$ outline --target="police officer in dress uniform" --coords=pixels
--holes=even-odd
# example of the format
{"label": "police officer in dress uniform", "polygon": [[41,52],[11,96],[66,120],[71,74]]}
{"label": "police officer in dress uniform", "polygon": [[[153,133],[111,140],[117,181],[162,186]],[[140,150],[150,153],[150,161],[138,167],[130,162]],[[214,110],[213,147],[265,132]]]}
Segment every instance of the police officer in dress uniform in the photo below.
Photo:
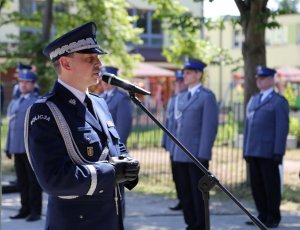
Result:
{"label": "police officer in dress uniform", "polygon": [[[183,71],[178,69],[175,73],[176,81],[175,79],[174,91],[174,95],[169,99],[166,111],[165,123],[165,127],[174,135],[176,134],[176,124],[174,115],[175,111],[175,107],[177,107],[178,101],[177,94],[186,90],[187,90],[187,86],[184,84]],[[177,178],[176,162],[173,161],[174,147],[175,144],[169,137],[166,133],[163,133],[162,142],[162,147],[166,149],[170,154],[171,169],[177,195],[178,201],[177,205],[168,208],[173,211],[181,210],[182,208],[180,200],[180,196],[178,192],[178,186],[179,186]]]}
{"label": "police officer in dress uniform", "polygon": [[87,91],[88,87],[99,82],[99,71],[101,64],[100,55],[107,53],[101,49],[96,39],[96,25],[91,21],[65,34],[53,41],[45,47],[44,54],[50,58],[58,75],[58,79],[55,83],[51,92],[45,97],[39,100],[28,110],[27,117],[27,150],[33,168],[42,187],[48,194],[48,206],[45,229],[64,230],[71,229],[75,230],[90,229],[108,229],[115,230],[124,229],[120,203],[121,198],[118,183],[124,183],[127,188],[131,189],[137,184],[139,169],[138,161],[128,157],[126,149],[120,145],[120,139],[105,100]]}
{"label": "police officer in dress uniform", "polygon": [[[126,145],[132,126],[132,115],[133,109],[131,101],[128,93],[120,90],[116,87],[108,84],[103,81],[101,83],[105,91],[101,95],[105,100],[108,106],[109,110],[111,114],[122,143]],[[101,72],[104,73],[114,74],[114,75],[118,76],[118,68],[111,66],[106,66],[101,68]]]}
{"label": "police officer in dress uniform", "polygon": [[38,77],[30,70],[24,69],[19,72],[18,85],[21,93],[19,97],[12,100],[9,105],[7,115],[9,122],[6,147],[5,149],[7,157],[10,159],[12,154],[14,155],[14,162],[18,185],[20,191],[21,203],[21,208],[17,214],[9,218],[16,219],[27,218],[26,221],[35,221],[40,219],[42,207],[42,191],[31,168],[26,154],[24,142],[24,124],[26,111],[38,98],[37,94],[34,91],[34,85]]}
{"label": "police officer in dress uniform", "polygon": [[[282,162],[283,157],[285,153],[286,143],[289,127],[289,108],[287,100],[282,96],[274,91],[274,77],[277,71],[263,66],[258,66],[256,73],[256,82],[260,93],[251,97],[247,106],[247,118],[245,126],[243,152],[245,158],[249,165],[251,187],[252,193],[258,213],[258,219],[262,222],[269,228],[273,228],[277,227],[281,219],[280,209],[281,195],[279,166]],[[253,224],[247,220],[246,224]]]}
{"label": "police officer in dress uniform", "polygon": [[[203,71],[206,66],[202,61],[192,58],[188,58],[185,63],[183,68],[184,76],[184,82],[188,87],[188,91],[178,94],[178,106],[175,110],[175,118],[177,122],[176,136],[181,143],[207,168],[211,159],[212,149],[217,132],[218,124],[218,109],[215,96],[210,90],[205,88],[199,81],[203,76]],[[173,158],[177,165],[178,177],[178,187],[185,221],[187,225],[187,229],[205,229],[205,213],[204,204],[201,191],[198,190],[198,183],[200,179],[204,174],[179,147],[175,145]]]}

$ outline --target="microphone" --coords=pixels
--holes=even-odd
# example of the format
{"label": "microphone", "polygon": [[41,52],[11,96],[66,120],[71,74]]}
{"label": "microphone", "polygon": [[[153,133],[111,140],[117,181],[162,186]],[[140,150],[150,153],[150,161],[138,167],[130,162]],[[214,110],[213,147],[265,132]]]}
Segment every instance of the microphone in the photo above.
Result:
{"label": "microphone", "polygon": [[126,80],[119,78],[113,74],[108,73],[105,73],[101,74],[101,79],[108,84],[123,88],[124,89],[132,93],[135,93],[145,95],[150,95],[152,94],[148,91]]}

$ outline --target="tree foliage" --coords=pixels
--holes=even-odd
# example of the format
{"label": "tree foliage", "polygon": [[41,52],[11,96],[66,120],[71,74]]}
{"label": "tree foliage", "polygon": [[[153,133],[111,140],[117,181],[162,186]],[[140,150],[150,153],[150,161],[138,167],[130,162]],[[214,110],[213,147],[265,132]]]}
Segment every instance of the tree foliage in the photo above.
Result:
{"label": "tree foliage", "polygon": [[[241,25],[244,37],[244,41],[242,47],[242,52],[244,64],[245,82],[245,105],[251,96],[258,91],[255,80],[255,70],[257,65],[266,65],[265,31],[267,27],[268,28],[272,29],[280,26],[275,20],[275,16],[279,14],[279,12],[273,12],[267,8],[268,0],[257,0],[253,1],[247,0],[234,0],[235,3],[240,13],[240,17],[236,20],[232,21]],[[200,2],[205,0],[194,0],[194,2]],[[210,26],[210,23],[206,23],[205,26]],[[211,3],[214,0],[210,0]]]}
{"label": "tree foliage", "polygon": [[157,5],[157,8],[154,16],[162,21],[164,25],[164,31],[169,39],[168,43],[163,48],[163,54],[169,62],[175,63],[179,65],[182,65],[184,58],[189,56],[200,59],[207,63],[222,64],[227,64],[234,63],[234,60],[229,55],[227,50],[222,49],[200,38],[201,30],[201,26],[204,25],[211,28],[222,27],[225,20],[220,20],[217,22],[212,23],[211,19],[205,19],[202,17],[196,17],[189,13],[187,8],[180,5],[177,1],[167,0],[148,0],[149,3]]}
{"label": "tree foliage", "polygon": [[[78,26],[93,20],[97,25],[97,39],[103,49],[110,53],[102,56],[103,63],[107,65],[116,65],[128,76],[133,67],[136,62],[142,59],[141,55],[127,53],[127,44],[141,44],[142,42],[138,35],[143,31],[133,27],[133,23],[136,18],[129,16],[126,9],[127,3],[122,0],[112,0],[108,1],[104,0],[79,0],[75,1],[59,0],[54,0],[52,11],[53,21],[51,20],[50,29],[44,21],[44,10],[35,12],[28,16],[21,12],[13,12],[1,15],[1,26],[12,22],[21,27],[26,28],[31,28],[35,33],[23,33],[19,36],[10,35],[10,39],[15,46],[13,47],[8,46],[2,47],[0,55],[5,56],[7,61],[5,67],[10,66],[14,66],[17,61],[20,61],[37,66],[37,72],[39,76],[39,82],[41,85],[42,92],[49,90],[49,87],[56,77],[49,61],[43,56],[42,51],[45,46],[49,41],[45,35],[48,28],[51,35],[55,35],[49,39],[53,40],[68,31]],[[42,27],[47,26],[47,28]]]}
{"label": "tree foliage", "polygon": [[276,3],[277,1],[279,8],[278,6],[278,10],[279,14],[294,14],[299,13],[297,8],[297,4],[298,5],[300,1],[298,0],[276,0]]}

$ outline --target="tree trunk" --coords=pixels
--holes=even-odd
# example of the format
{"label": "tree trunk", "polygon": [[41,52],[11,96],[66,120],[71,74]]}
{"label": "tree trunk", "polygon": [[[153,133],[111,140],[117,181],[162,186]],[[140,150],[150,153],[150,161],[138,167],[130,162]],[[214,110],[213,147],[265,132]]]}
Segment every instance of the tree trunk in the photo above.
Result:
{"label": "tree trunk", "polygon": [[42,33],[43,41],[48,41],[50,37],[52,21],[53,17],[52,11],[53,5],[53,0],[48,0],[45,2],[45,6],[43,20],[43,26]]}
{"label": "tree trunk", "polygon": [[248,20],[244,22],[242,22],[242,26],[245,37],[243,44],[242,50],[244,62],[245,82],[244,86],[245,90],[244,94],[245,98],[245,106],[252,95],[258,91],[256,84],[255,74],[257,65],[266,65],[266,56],[265,33],[265,27],[261,25],[263,25],[266,21],[260,17],[257,16],[263,12],[259,8],[259,6],[255,6],[253,3],[248,15],[249,15]]}
{"label": "tree trunk", "polygon": [[259,91],[258,90],[256,84],[255,74],[257,65],[266,65],[266,59],[265,36],[265,26],[269,15],[265,12],[269,9],[266,8],[267,0],[256,0],[254,1],[248,1],[247,5],[244,5],[243,11],[241,11],[241,23],[245,39],[243,43],[242,51],[244,63],[244,68],[245,80],[244,85],[245,93],[244,91],[245,101],[245,106],[252,95]]}

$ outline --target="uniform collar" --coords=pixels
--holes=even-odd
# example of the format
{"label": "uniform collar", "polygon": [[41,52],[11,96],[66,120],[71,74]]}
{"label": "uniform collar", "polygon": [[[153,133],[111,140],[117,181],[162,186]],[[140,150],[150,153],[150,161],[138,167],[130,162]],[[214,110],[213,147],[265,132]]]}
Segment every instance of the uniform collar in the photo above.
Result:
{"label": "uniform collar", "polygon": [[28,94],[21,94],[21,96],[19,97],[26,99],[28,99],[30,97],[31,93],[26,93]]}
{"label": "uniform collar", "polygon": [[69,90],[73,95],[74,93],[74,95],[82,104],[84,101],[85,97],[88,92],[86,93],[84,93],[73,87],[67,84],[60,79],[58,79],[58,83],[59,83]]}
{"label": "uniform collar", "polygon": [[108,89],[105,93],[107,94],[107,97],[109,97],[113,94],[116,89],[117,88],[113,88],[109,90]]}
{"label": "uniform collar", "polygon": [[272,87],[268,89],[260,92],[262,95],[261,101],[265,101],[263,100],[266,99],[274,90],[274,88]]}
{"label": "uniform collar", "polygon": [[201,87],[202,84],[200,83],[196,85],[188,89],[188,90],[191,94],[191,96],[193,96],[195,92],[196,92],[199,87]]}

